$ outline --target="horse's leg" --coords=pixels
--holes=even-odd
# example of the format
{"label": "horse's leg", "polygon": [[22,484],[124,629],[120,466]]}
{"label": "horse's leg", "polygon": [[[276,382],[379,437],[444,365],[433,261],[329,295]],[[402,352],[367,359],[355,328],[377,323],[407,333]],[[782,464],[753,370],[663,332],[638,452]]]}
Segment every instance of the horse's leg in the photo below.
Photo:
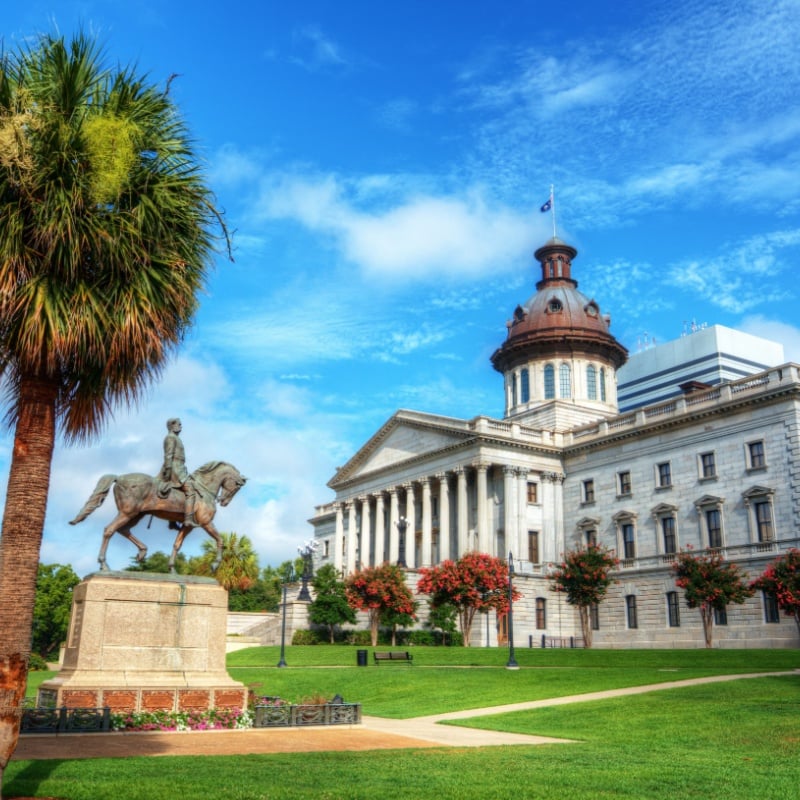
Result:
{"label": "horse's leg", "polygon": [[108,567],[106,561],[106,553],[109,542],[112,536],[128,523],[131,518],[126,514],[120,512],[117,516],[104,530],[101,546],[98,556],[98,560],[101,571],[108,571]]}
{"label": "horse's leg", "polygon": [[131,529],[140,522],[144,515],[140,514],[129,520],[125,525],[118,529],[118,533],[126,538],[139,549],[135,558],[137,563],[142,563],[147,555],[147,546],[132,534]]}
{"label": "horse's leg", "polygon": [[206,533],[214,539],[216,543],[217,549],[216,559],[212,564],[212,571],[216,572],[222,560],[223,544],[222,539],[211,520],[202,525],[202,526]]}
{"label": "horse's leg", "polygon": [[169,561],[169,569],[170,573],[175,573],[175,565],[178,554],[188,534],[193,530],[193,526],[182,524],[175,538],[171,555]]}

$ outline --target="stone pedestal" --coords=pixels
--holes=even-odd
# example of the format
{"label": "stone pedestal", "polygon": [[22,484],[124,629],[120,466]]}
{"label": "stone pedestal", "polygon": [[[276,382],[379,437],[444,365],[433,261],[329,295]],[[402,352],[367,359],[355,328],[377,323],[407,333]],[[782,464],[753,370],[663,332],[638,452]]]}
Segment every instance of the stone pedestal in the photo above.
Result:
{"label": "stone pedestal", "polygon": [[71,707],[110,707],[113,712],[206,710],[210,708],[244,708],[247,701],[247,687],[228,676],[225,665],[227,604],[227,593],[214,579],[190,576],[124,572],[103,572],[89,575],[74,590],[71,621],[61,672],[40,686],[38,704]]}

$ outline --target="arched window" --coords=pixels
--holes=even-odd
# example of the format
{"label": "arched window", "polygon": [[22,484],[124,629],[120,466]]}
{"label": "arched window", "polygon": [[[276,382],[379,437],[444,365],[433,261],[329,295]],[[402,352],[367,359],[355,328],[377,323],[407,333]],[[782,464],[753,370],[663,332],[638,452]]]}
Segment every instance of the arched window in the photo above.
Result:
{"label": "arched window", "polygon": [[511,387],[511,405],[513,409],[517,404],[517,386],[516,373],[512,373],[510,379]]}
{"label": "arched window", "polygon": [[555,372],[553,364],[547,364],[544,368],[544,395],[545,399],[555,399]]}
{"label": "arched window", "polygon": [[562,363],[559,368],[559,396],[562,398],[571,398],[571,372],[570,367],[567,363]]}
{"label": "arched window", "polygon": [[527,403],[530,399],[530,391],[529,372],[528,368],[523,368],[521,371],[521,378],[520,401],[522,403]]}
{"label": "arched window", "polygon": [[602,402],[606,402],[606,390],[605,373],[605,369],[601,367],[599,372],[600,386],[600,398]]}
{"label": "arched window", "polygon": [[594,366],[590,364],[587,367],[586,375],[587,383],[587,396],[589,400],[597,400],[597,391],[596,370]]}

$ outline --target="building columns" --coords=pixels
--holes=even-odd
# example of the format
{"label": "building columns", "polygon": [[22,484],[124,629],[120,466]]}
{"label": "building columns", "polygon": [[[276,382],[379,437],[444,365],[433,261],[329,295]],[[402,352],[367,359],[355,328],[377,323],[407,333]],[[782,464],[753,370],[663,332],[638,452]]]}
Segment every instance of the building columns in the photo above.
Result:
{"label": "building columns", "polygon": [[467,482],[466,469],[460,466],[455,469],[455,473],[457,477],[457,538],[458,544],[456,556],[458,559],[470,550],[469,541],[468,495],[467,490]]}
{"label": "building columns", "polygon": [[414,489],[412,483],[403,484],[406,492],[406,510],[405,517],[407,522],[407,526],[405,540],[406,554],[406,563],[408,567],[413,569],[416,564],[416,529],[415,516]]}
{"label": "building columns", "polygon": [[381,491],[376,495],[375,510],[375,533],[374,566],[382,565],[386,559],[385,552],[385,523],[384,496]]}
{"label": "building columns", "polygon": [[420,480],[422,491],[422,518],[421,522],[422,530],[421,544],[420,563],[416,566],[430,566],[432,553],[432,527],[431,504],[431,490],[430,481],[427,477]]}
{"label": "building columns", "polygon": [[487,510],[488,490],[487,479],[488,465],[484,463],[475,464],[476,474],[477,515],[478,551],[485,553],[491,553],[491,544],[489,538],[487,515]]}
{"label": "building columns", "polygon": [[450,558],[450,506],[448,477],[446,473],[441,473],[436,476],[439,480],[439,560],[443,561]]}

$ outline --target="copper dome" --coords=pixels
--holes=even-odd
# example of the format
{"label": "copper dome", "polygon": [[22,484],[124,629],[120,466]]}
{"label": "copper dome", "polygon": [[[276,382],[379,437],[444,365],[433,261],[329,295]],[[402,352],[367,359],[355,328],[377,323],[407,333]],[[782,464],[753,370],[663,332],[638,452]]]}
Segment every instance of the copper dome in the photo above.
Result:
{"label": "copper dome", "polygon": [[602,315],[598,304],[577,290],[578,282],[571,277],[571,261],[578,253],[573,247],[554,237],[536,251],[534,257],[541,263],[542,277],[536,284],[537,291],[524,306],[518,306],[508,324],[508,335],[504,344],[490,358],[495,369],[502,372],[535,359],[550,357],[566,357],[578,354],[599,358],[618,368],[627,361],[627,350],[609,332],[610,317]]}

